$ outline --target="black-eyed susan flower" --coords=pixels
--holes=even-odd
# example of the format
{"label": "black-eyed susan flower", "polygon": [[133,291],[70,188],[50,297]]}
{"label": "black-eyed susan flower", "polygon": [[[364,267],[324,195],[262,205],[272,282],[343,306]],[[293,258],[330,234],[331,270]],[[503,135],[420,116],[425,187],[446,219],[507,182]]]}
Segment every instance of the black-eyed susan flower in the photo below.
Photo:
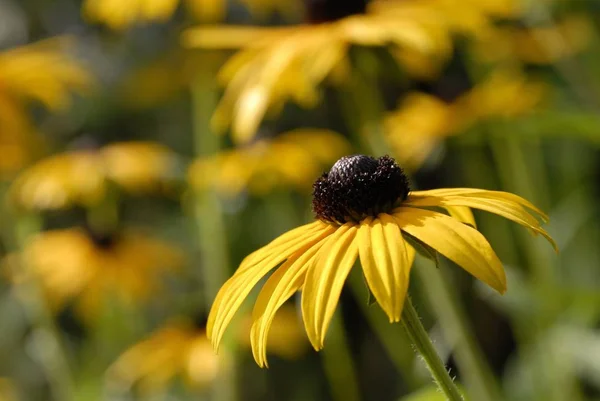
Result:
{"label": "black-eyed susan flower", "polygon": [[480,36],[473,44],[474,56],[484,62],[502,62],[518,60],[525,63],[542,65],[549,64],[574,56],[589,47],[593,36],[593,25],[588,15],[572,14],[559,19],[555,23],[528,27],[512,25],[498,27]]}
{"label": "black-eyed susan flower", "polygon": [[[386,156],[377,159],[362,155],[341,157],[328,172],[322,175],[314,184],[313,207],[317,221],[289,231],[245,258],[236,272],[223,286],[217,295],[208,317],[207,334],[217,349],[225,330],[235,313],[254,286],[275,267],[279,266],[265,283],[254,306],[251,340],[255,360],[261,366],[266,366],[266,346],[269,329],[278,309],[295,293],[302,290],[302,313],[308,338],[316,350],[323,348],[326,332],[337,305],[343,285],[355,262],[359,259],[365,279],[376,300],[392,322],[399,321],[408,287],[410,270],[416,252],[412,244],[421,243],[440,253],[500,293],[506,291],[506,278],[503,266],[485,237],[471,225],[463,224],[465,211],[474,208],[497,214],[522,225],[554,243],[535,216],[546,220],[544,213],[523,198],[506,192],[464,188],[410,191],[406,176],[394,160]],[[439,208],[451,212],[451,216],[429,208]]]}
{"label": "black-eyed susan flower", "polygon": [[407,72],[421,75],[431,75],[441,67],[451,52],[452,34],[456,32],[474,34],[491,27],[491,17],[514,13],[513,1],[501,0],[490,2],[467,1],[458,6],[455,2],[444,0],[381,0],[377,1],[358,1],[346,4],[326,1],[312,2],[309,8],[318,8],[313,12],[309,11],[309,23],[295,26],[262,28],[242,26],[222,26],[193,28],[185,33],[183,40],[187,46],[208,49],[241,49],[221,69],[219,79],[227,88],[212,120],[214,128],[220,132],[231,126],[235,141],[245,142],[251,139],[265,115],[280,108],[282,104],[290,100],[308,108],[316,105],[320,98],[319,85],[324,81],[343,83],[350,67],[348,54],[351,46],[387,47],[390,53]]}
{"label": "black-eyed susan flower", "polygon": [[71,92],[83,93],[92,86],[92,77],[82,64],[68,54],[72,40],[67,37],[50,39],[0,52],[0,175],[13,173],[30,161],[32,150],[37,144],[34,125],[29,116],[28,107],[32,104],[40,104],[52,111],[60,111],[69,107]]}
{"label": "black-eyed susan flower", "polygon": [[158,143],[141,141],[139,142],[124,142],[111,144],[96,150],[75,151],[52,156],[42,160],[27,169],[16,178],[10,189],[10,196],[13,203],[22,208],[32,210],[50,210],[66,208],[74,205],[91,206],[103,199],[107,190],[107,184],[111,182],[132,193],[138,193],[161,190],[167,187],[176,180],[181,168],[178,156],[166,147]]}
{"label": "black-eyed susan flower", "polygon": [[[180,3],[184,3],[186,7],[193,16],[201,21],[208,21],[223,20],[226,14],[228,1],[224,0],[133,0],[126,1],[104,0],[86,0],[83,6],[82,13],[91,21],[104,23],[113,30],[123,30],[137,23],[152,22],[164,22],[172,17]],[[287,13],[292,13],[299,8],[295,0],[280,1],[276,0],[239,0],[238,2],[245,6],[251,11],[259,15],[275,11]]]}
{"label": "black-eyed susan flower", "polygon": [[529,78],[518,70],[496,69],[480,83],[451,102],[447,102],[433,95],[420,92],[409,93],[402,98],[397,109],[387,115],[384,121],[384,129],[387,141],[394,150],[399,162],[408,170],[413,171],[419,168],[434,150],[444,139],[461,133],[476,123],[490,118],[515,117],[534,111],[541,103],[548,88],[541,82]]}
{"label": "black-eyed susan flower", "polygon": [[178,270],[184,261],[180,250],[172,245],[161,240],[149,237],[135,230],[129,230],[109,235],[100,235],[87,230],[72,228],[42,232],[31,239],[18,256],[19,269],[12,269],[21,272],[15,278],[17,283],[21,280],[35,280],[39,281],[53,310],[59,310],[73,301],[74,309],[83,320],[91,323],[110,299],[131,306],[139,305],[160,293],[163,288],[164,277]]}
{"label": "black-eyed susan flower", "polygon": [[325,165],[329,165],[350,150],[350,145],[342,136],[332,131],[321,129],[297,129],[282,134],[271,140],[259,140],[250,145],[223,152],[211,157],[196,160],[189,169],[189,179],[196,190],[212,189],[226,196],[234,196],[246,190],[253,194],[261,195],[277,187],[293,187],[301,191],[309,191],[312,183]]}
{"label": "black-eyed susan flower", "polygon": [[352,45],[375,47],[389,46],[427,57],[444,59],[450,52],[451,44],[448,27],[444,22],[444,17],[433,8],[411,1],[383,2],[368,3],[349,11],[351,15],[343,14],[341,18],[319,23],[275,28],[264,28],[233,26],[201,27],[187,31],[183,39],[187,46],[209,49],[242,48],[222,68],[218,79],[227,86],[224,96],[213,117],[213,126],[221,132],[231,124],[235,141],[246,142],[252,138],[267,111],[278,110],[288,99],[306,107],[314,106],[319,100],[318,86],[327,79],[342,80],[349,66],[348,51]]}
{"label": "black-eyed susan flower", "polygon": [[[225,364],[230,363],[226,355],[216,355],[202,325],[185,318],[178,318],[169,322],[123,353],[109,369],[107,376],[111,384],[124,388],[129,388],[137,384],[141,392],[153,394],[167,386],[172,379],[182,376],[190,387],[203,388],[211,384]],[[284,304],[273,323],[269,335],[268,353],[285,359],[295,360],[305,353],[308,347],[308,343],[295,307]],[[240,344],[245,348],[250,346],[249,335],[252,324],[252,316],[246,315],[238,327]]]}
{"label": "black-eyed susan flower", "polygon": [[211,384],[217,376],[224,360],[214,353],[203,329],[196,327],[193,322],[184,318],[172,320],[140,342],[134,345],[118,358],[116,362],[109,368],[107,376],[110,385],[124,389],[129,389],[136,384],[141,392],[147,394],[154,394],[163,389],[176,377],[183,377],[189,385],[198,388],[203,388]]}

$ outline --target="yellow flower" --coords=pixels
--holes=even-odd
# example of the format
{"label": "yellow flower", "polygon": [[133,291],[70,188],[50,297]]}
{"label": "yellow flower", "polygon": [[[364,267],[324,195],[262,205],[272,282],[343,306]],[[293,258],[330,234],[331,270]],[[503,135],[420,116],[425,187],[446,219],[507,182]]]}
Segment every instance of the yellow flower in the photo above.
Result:
{"label": "yellow flower", "polygon": [[[375,2],[362,14],[351,15],[342,19],[315,25],[303,25],[275,28],[264,28],[233,26],[200,27],[186,32],[183,39],[187,46],[209,49],[240,48],[242,49],[223,66],[218,79],[227,85],[225,93],[213,117],[213,126],[219,131],[224,131],[231,123],[234,139],[238,142],[247,142],[254,136],[261,121],[267,112],[279,109],[283,104],[290,99],[305,107],[313,107],[319,100],[318,86],[328,78],[342,79],[348,67],[347,53],[352,45],[375,47],[388,46],[435,60],[444,59],[450,54],[451,44],[449,29],[442,14],[431,7],[414,2],[392,2]],[[395,7],[386,7],[389,3]]]}
{"label": "yellow flower", "polygon": [[[114,30],[123,30],[139,22],[164,22],[171,18],[181,1],[177,0],[130,0],[126,1],[114,0],[86,0],[83,6],[82,13],[91,21],[104,23]],[[226,14],[227,0],[186,0],[183,1],[192,15],[202,21],[224,20]],[[289,14],[299,10],[295,0],[238,0],[256,14],[260,14],[278,11]]]}
{"label": "yellow flower", "polygon": [[[267,337],[268,347],[267,351],[272,354],[288,360],[293,360],[297,359],[305,353],[309,344],[302,327],[301,319],[295,307],[286,304],[281,307],[271,325]],[[251,347],[250,334],[252,330],[253,318],[250,313],[243,318],[238,337],[239,342],[246,347]]]}
{"label": "yellow flower", "polygon": [[[542,235],[555,245],[532,212],[545,220],[546,216],[531,203],[511,193],[464,188],[409,192],[406,176],[393,160],[386,156],[376,159],[361,155],[343,157],[314,184],[313,207],[317,220],[286,233],[244,259],[236,272],[221,288],[213,304],[208,318],[207,333],[216,349],[219,345],[225,330],[235,313],[254,286],[269,272],[279,266],[265,283],[254,306],[251,340],[255,360],[261,366],[266,366],[266,344],[268,332],[276,312],[297,291],[302,290],[302,315],[309,339],[316,351],[323,348],[326,331],[336,308],[343,285],[355,262],[359,257],[366,281],[376,300],[392,322],[399,321],[408,287],[410,270],[415,253],[413,245],[419,243],[438,252],[499,292],[504,293],[506,289],[506,277],[502,264],[483,235],[470,225],[472,217],[468,208],[476,208],[497,214],[524,226],[534,233]],[[447,209],[451,216],[429,209],[432,207]]]}
{"label": "yellow flower", "polygon": [[75,301],[75,310],[83,320],[92,321],[101,312],[107,301],[113,299],[132,306],[137,305],[153,297],[160,296],[164,275],[178,269],[183,262],[182,255],[178,249],[160,240],[151,238],[135,231],[126,231],[112,235],[95,235],[80,229],[68,229],[48,231],[38,234],[27,243],[19,256],[22,269],[16,281],[30,279],[39,280],[53,310],[59,310],[71,301]]}
{"label": "yellow flower", "polygon": [[264,194],[279,186],[292,186],[305,191],[310,189],[312,183],[322,170],[324,165],[330,164],[349,151],[350,145],[343,137],[332,131],[321,129],[298,129],[281,134],[272,140],[261,140],[247,146],[220,153],[214,157],[199,159],[193,163],[189,171],[189,179],[195,189],[200,190],[213,189],[225,195],[234,196],[247,189],[252,193],[259,195]]}
{"label": "yellow flower", "polygon": [[475,57],[488,62],[497,62],[516,59],[526,63],[537,64],[550,64],[572,56],[586,49],[592,40],[594,28],[592,23],[587,15],[570,15],[561,20],[554,25],[528,28],[512,27],[499,27],[482,36],[474,44]]}
{"label": "yellow flower", "polygon": [[53,111],[60,111],[70,107],[70,92],[74,91],[82,93],[91,86],[92,79],[83,66],[66,53],[73,42],[69,37],[50,39],[6,51],[0,52],[0,176],[14,172],[27,163],[36,144],[35,130],[28,114],[27,107],[32,103],[38,103]]}
{"label": "yellow flower", "polygon": [[[178,376],[184,376],[188,385],[203,388],[211,384],[228,361],[227,355],[216,356],[204,330],[187,319],[178,319],[172,321],[153,333],[146,339],[136,344],[119,357],[109,369],[108,376],[111,383],[123,388],[129,388],[137,383],[143,393],[152,394],[165,388],[169,382]],[[274,321],[269,336],[269,353],[292,360],[301,356],[308,349],[308,342],[302,329],[295,307],[283,306]],[[252,322],[251,316],[247,315],[239,327],[239,337],[241,345],[250,347],[248,339]]]}
{"label": "yellow flower", "polygon": [[216,377],[223,362],[213,351],[209,341],[206,337],[204,331],[194,326],[193,322],[183,319],[172,321],[126,351],[109,369],[108,378],[112,384],[121,387],[128,388],[137,383],[140,387],[140,391],[146,394],[153,394],[166,387],[171,380],[178,376],[183,376],[190,385],[202,388],[211,384]]}
{"label": "yellow flower", "polygon": [[418,169],[437,146],[446,138],[463,132],[478,121],[496,117],[514,117],[532,111],[539,105],[547,91],[545,84],[526,78],[522,73],[513,70],[497,69],[481,83],[451,103],[447,103],[432,95],[417,92],[408,94],[404,97],[396,110],[388,115],[384,121],[384,129],[387,139],[401,163],[410,171]]}
{"label": "yellow flower", "polygon": [[179,162],[177,155],[166,147],[157,143],[140,141],[115,143],[96,150],[71,152],[52,156],[43,160],[32,166],[19,175],[10,188],[10,199],[20,207],[32,210],[54,210],[76,205],[91,206],[99,202],[105,195],[107,188],[107,181],[112,181],[128,191],[134,193],[145,192],[162,189],[176,179]]}

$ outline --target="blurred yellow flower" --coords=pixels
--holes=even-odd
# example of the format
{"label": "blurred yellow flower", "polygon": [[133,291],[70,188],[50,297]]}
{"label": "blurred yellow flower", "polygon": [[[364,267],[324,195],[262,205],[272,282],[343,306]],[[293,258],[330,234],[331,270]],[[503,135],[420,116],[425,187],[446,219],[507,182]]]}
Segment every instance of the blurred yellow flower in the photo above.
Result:
{"label": "blurred yellow flower", "polygon": [[352,45],[365,46],[388,46],[390,52],[408,72],[420,77],[430,77],[436,73],[450,54],[452,46],[451,34],[458,32],[477,36],[493,28],[492,18],[517,15],[517,8],[513,0],[497,0],[482,2],[471,0],[458,4],[450,0],[381,0],[368,2],[365,12],[318,24],[275,28],[230,26],[200,27],[186,31],[182,39],[186,46],[208,49],[242,49],[224,65],[218,78],[227,88],[211,123],[217,131],[225,131],[230,125],[236,142],[247,142],[252,138],[264,117],[269,111],[278,110],[285,101],[292,100],[305,107],[313,107],[320,99],[318,85],[329,78],[335,82],[343,81],[349,67],[347,52]]}
{"label": "blurred yellow flower", "polygon": [[264,194],[278,187],[287,187],[291,186],[303,191],[310,191],[312,183],[325,167],[350,151],[350,145],[341,135],[328,130],[303,128],[284,133],[271,140],[260,140],[249,145],[220,153],[212,157],[199,159],[191,165],[188,176],[193,187],[197,190],[213,189],[227,196],[234,196],[245,190],[258,195]]}
{"label": "blurred yellow flower", "polygon": [[216,130],[223,131],[231,124],[235,142],[247,142],[254,136],[261,121],[267,112],[276,110],[290,99],[305,107],[311,107],[317,104],[320,98],[318,87],[327,78],[343,79],[349,63],[347,52],[352,45],[367,46],[391,46],[438,60],[446,58],[451,51],[451,41],[447,25],[442,15],[432,8],[413,1],[381,2],[370,4],[365,13],[353,15],[337,20],[320,24],[273,28],[230,26],[201,27],[189,30],[184,34],[183,41],[186,46],[208,49],[239,48],[242,49],[223,66],[218,79],[228,86],[211,122]]}
{"label": "blurred yellow flower", "polygon": [[[129,0],[125,1],[117,0],[86,0],[82,9],[83,15],[91,21],[103,23],[114,30],[123,30],[139,22],[164,22],[172,17],[180,3],[183,2],[194,17],[201,21],[216,21],[225,19],[228,0]],[[299,6],[296,0],[237,0],[252,12],[260,15],[265,13],[278,12],[289,14],[297,11]]]}
{"label": "blurred yellow flower", "polygon": [[178,376],[183,376],[188,384],[202,388],[210,384],[216,378],[223,360],[213,352],[210,344],[203,330],[196,327],[189,321],[182,319],[170,322],[152,334],[146,339],[136,344],[125,352],[109,369],[107,375],[110,385],[124,389],[129,389],[136,383],[142,393],[153,394],[166,387],[171,380]]}
{"label": "blurred yellow flower", "polygon": [[82,93],[91,87],[92,78],[87,70],[68,53],[73,43],[71,38],[61,37],[46,40],[13,49],[0,52],[0,176],[15,172],[25,164],[31,157],[30,153],[36,144],[35,129],[29,117],[27,107],[32,103],[38,103],[53,111],[60,111],[70,107],[70,91]]}
{"label": "blurred yellow flower", "polygon": [[537,64],[550,64],[562,59],[570,57],[586,49],[592,41],[594,28],[588,15],[569,15],[554,25],[528,28],[512,26],[497,28],[480,37],[474,44],[475,55],[478,59],[489,62],[496,62],[516,59],[526,63]]}
{"label": "blurred yellow flower", "polygon": [[180,167],[178,156],[166,147],[158,143],[141,141],[136,141],[110,144],[97,150],[77,151],[55,155],[42,160],[30,167],[17,177],[11,186],[9,195],[12,202],[22,208],[32,210],[49,210],[65,208],[75,205],[91,206],[101,201],[106,194],[108,181],[114,182],[127,191],[134,193],[153,191],[163,189],[175,181]]}
{"label": "blurred yellow flower", "polygon": [[[163,389],[176,377],[183,376],[189,386],[203,388],[211,384],[228,361],[227,354],[215,354],[204,330],[186,319],[177,319],[168,323],[153,333],[146,339],[136,344],[126,351],[108,370],[109,384],[122,389],[129,389],[137,384],[142,393],[153,394]],[[295,307],[283,306],[278,312],[273,322],[269,336],[268,352],[283,358],[293,360],[298,358],[307,351],[309,344]],[[246,347],[250,346],[249,335],[253,319],[249,315],[244,317],[239,328],[239,343]]]}
{"label": "blurred yellow flower", "polygon": [[85,322],[91,322],[102,312],[108,301],[113,300],[131,306],[135,306],[160,295],[163,287],[164,276],[178,270],[183,262],[182,253],[177,248],[163,241],[149,237],[135,230],[130,230],[108,235],[99,235],[77,228],[43,232],[32,238],[24,247],[18,257],[18,273],[15,277],[17,284],[22,280],[38,280],[42,287],[53,310],[59,310],[72,301],[75,311]]}
{"label": "blurred yellow flower", "polygon": [[[282,358],[290,360],[295,360],[299,358],[308,350],[309,346],[308,339],[303,329],[302,320],[298,310],[289,304],[284,304],[277,312],[267,335],[267,352]],[[238,341],[246,347],[251,348],[250,336],[254,322],[253,314],[248,314],[242,318],[238,336]]]}
{"label": "blurred yellow flower", "polygon": [[411,171],[418,169],[441,141],[448,137],[462,132],[478,121],[495,117],[513,117],[532,111],[543,99],[547,91],[544,84],[526,78],[522,73],[514,70],[497,69],[481,83],[451,103],[447,103],[432,95],[417,92],[406,95],[401,101],[398,108],[384,119],[384,129],[387,139],[399,160],[405,168]]}

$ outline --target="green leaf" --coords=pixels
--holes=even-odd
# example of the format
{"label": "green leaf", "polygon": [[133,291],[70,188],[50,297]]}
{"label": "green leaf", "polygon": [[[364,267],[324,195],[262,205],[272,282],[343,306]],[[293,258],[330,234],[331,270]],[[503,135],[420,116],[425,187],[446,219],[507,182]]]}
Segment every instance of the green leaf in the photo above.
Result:
{"label": "green leaf", "polygon": [[439,267],[439,256],[437,251],[431,247],[414,237],[407,234],[403,232],[403,236],[406,241],[422,256],[433,261],[438,269]]}

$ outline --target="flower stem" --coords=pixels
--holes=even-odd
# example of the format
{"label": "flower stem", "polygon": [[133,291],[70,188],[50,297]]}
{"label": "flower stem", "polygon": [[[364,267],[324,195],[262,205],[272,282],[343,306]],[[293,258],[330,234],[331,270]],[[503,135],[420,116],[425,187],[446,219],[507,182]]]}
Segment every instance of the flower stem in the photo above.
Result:
{"label": "flower stem", "polygon": [[441,391],[446,397],[448,401],[463,401],[463,398],[435,349],[427,332],[422,324],[418,315],[409,297],[407,295],[402,314],[401,323],[409,338],[421,355],[436,383]]}
{"label": "flower stem", "polygon": [[360,401],[360,393],[354,364],[352,359],[346,334],[343,325],[343,319],[340,313],[336,313],[333,318],[330,325],[328,334],[329,340],[328,346],[323,351],[323,357],[324,369],[331,387],[332,399],[336,401]]}
{"label": "flower stem", "polygon": [[[203,306],[208,309],[222,284],[225,280],[228,273],[229,263],[226,226],[221,205],[215,193],[210,191],[195,194],[195,201],[194,212],[200,245],[201,272],[204,289]],[[201,71],[193,84],[191,89],[194,148],[197,156],[210,156],[219,152],[221,139],[210,128],[210,117],[216,106],[217,94],[210,71]],[[233,361],[220,375],[213,387],[213,399],[217,401],[228,401],[237,399],[236,387],[235,344],[228,341],[226,345],[228,353],[232,355]]]}
{"label": "flower stem", "polygon": [[467,392],[473,400],[488,401],[497,401],[501,399],[499,385],[495,382],[493,374],[476,340],[473,335],[464,311],[460,306],[455,292],[450,287],[441,271],[433,266],[418,266],[416,270],[423,285],[423,289],[431,305],[439,318],[442,330],[446,339],[452,344],[457,364],[460,369]]}

